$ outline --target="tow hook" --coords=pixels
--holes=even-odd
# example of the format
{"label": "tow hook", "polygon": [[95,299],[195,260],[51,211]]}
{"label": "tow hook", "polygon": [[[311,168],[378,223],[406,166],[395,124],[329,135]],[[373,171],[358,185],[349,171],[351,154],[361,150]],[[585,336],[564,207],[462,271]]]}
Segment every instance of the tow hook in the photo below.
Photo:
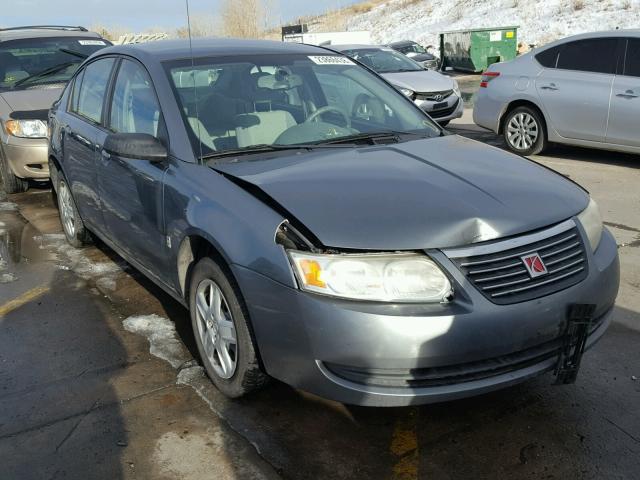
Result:
{"label": "tow hook", "polygon": [[573,304],[570,308],[568,321],[565,333],[562,339],[562,346],[558,358],[558,362],[554,373],[556,377],[555,385],[561,385],[575,383],[588,336],[590,332],[596,305],[592,304]]}

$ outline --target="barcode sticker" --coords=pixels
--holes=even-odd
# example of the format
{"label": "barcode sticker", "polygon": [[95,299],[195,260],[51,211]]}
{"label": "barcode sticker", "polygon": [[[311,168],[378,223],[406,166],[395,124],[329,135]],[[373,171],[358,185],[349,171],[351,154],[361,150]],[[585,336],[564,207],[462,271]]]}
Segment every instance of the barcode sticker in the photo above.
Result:
{"label": "barcode sticker", "polygon": [[309,56],[308,58],[315,63],[319,65],[353,65],[353,62],[349,58],[341,56]]}

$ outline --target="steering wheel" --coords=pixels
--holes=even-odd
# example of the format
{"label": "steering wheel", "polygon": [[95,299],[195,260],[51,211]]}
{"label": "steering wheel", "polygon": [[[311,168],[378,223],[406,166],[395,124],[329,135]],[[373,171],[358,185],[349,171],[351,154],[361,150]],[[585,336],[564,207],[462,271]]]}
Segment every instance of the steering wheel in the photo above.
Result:
{"label": "steering wheel", "polygon": [[328,105],[318,109],[314,112],[306,119],[304,123],[309,123],[315,120],[322,115],[328,112],[333,112],[338,114],[342,116],[345,120],[345,124],[346,128],[351,128],[351,120],[348,113],[344,110],[338,107]]}

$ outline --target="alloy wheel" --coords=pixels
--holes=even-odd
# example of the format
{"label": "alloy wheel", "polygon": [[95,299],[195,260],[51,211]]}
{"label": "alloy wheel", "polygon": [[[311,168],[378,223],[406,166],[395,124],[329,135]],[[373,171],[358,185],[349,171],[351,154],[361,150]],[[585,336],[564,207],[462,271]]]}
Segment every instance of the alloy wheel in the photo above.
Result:
{"label": "alloy wheel", "polygon": [[60,216],[62,225],[69,238],[73,238],[75,236],[76,228],[76,224],[75,213],[70,192],[65,182],[60,182],[58,194],[59,198]]}
{"label": "alloy wheel", "polygon": [[221,379],[228,379],[232,377],[236,370],[238,359],[238,345],[235,326],[232,314],[222,290],[213,280],[205,279],[198,284],[195,297],[197,328],[203,351],[215,372]]}
{"label": "alloy wheel", "polygon": [[534,117],[528,113],[520,112],[513,116],[510,120],[507,126],[507,138],[511,146],[517,150],[526,150],[532,147],[537,141],[539,134],[539,129],[538,124]]}

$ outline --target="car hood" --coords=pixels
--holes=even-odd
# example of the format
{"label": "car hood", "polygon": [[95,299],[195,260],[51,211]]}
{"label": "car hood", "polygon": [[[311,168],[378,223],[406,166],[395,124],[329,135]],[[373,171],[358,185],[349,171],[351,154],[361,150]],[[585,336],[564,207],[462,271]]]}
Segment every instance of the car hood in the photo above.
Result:
{"label": "car hood", "polygon": [[454,89],[454,83],[452,78],[431,70],[419,70],[421,71],[409,72],[385,73],[381,75],[391,83],[399,87],[410,89],[417,92],[434,92]]}
{"label": "car hood", "polygon": [[217,163],[211,166],[217,171],[257,187],[292,216],[288,219],[302,223],[324,246],[349,249],[385,251],[452,247],[524,233],[560,222],[577,214],[588,205],[588,194],[566,178],[534,162],[465,138],[450,135],[443,137],[413,141],[393,145],[330,150],[326,149],[296,154],[271,154],[259,160]]}
{"label": "car hood", "polygon": [[60,96],[64,87],[56,87],[54,88],[38,88],[19,90],[11,90],[3,92],[0,95],[13,111],[18,111],[48,110],[51,106]]}

